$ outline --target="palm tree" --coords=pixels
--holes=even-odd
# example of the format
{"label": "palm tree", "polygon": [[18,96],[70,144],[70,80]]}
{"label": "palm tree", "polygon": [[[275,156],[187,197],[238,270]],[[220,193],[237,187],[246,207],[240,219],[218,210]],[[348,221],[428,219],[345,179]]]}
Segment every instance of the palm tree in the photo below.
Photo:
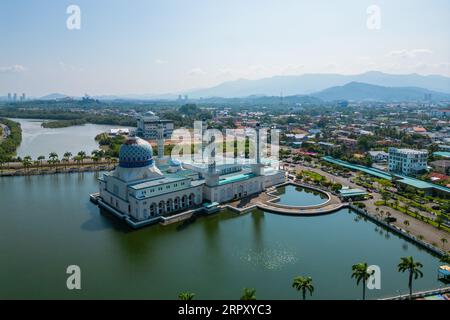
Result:
{"label": "palm tree", "polygon": [[31,156],[25,156],[22,160],[22,164],[25,169],[25,172],[28,173],[28,169],[31,165],[32,164],[32,160]]}
{"label": "palm tree", "polygon": [[367,280],[373,275],[374,271],[375,270],[369,271],[368,268],[368,264],[366,263],[359,263],[352,266],[352,275],[351,277],[356,279],[357,283],[358,286],[361,281],[362,281],[363,287],[363,300],[365,300],[365,296],[366,284]]}
{"label": "palm tree", "polygon": [[44,159],[45,161],[45,156],[41,155],[40,156],[39,155],[37,159],[39,162],[39,164],[42,168],[42,163]]}
{"label": "palm tree", "polygon": [[58,160],[58,156],[57,153],[53,152],[52,151],[49,155],[50,163],[54,165],[56,164]]}
{"label": "palm tree", "polygon": [[404,224],[407,228],[410,224],[409,220],[405,220],[404,223]]}
{"label": "palm tree", "polygon": [[100,157],[98,155],[94,155],[92,158],[92,159],[94,163],[94,168],[95,170],[96,166],[98,163],[100,159]]}
{"label": "palm tree", "polygon": [[445,238],[441,238],[440,241],[441,239],[443,249],[445,250],[445,244],[449,241]]}
{"label": "palm tree", "polygon": [[243,294],[240,299],[241,300],[256,300],[256,289],[243,288]]}
{"label": "palm tree", "polygon": [[79,151],[81,152],[77,152],[79,153],[77,154],[80,159],[82,165],[85,158],[86,160],[86,152],[82,151]]}
{"label": "palm tree", "polygon": [[67,164],[70,160],[71,156],[72,158],[72,153],[70,152],[65,152],[63,156],[64,157],[63,160],[65,163],[65,171],[67,168]]}
{"label": "palm tree", "polygon": [[196,294],[187,292],[183,292],[178,295],[179,300],[193,300],[195,296],[195,295]]}
{"label": "palm tree", "polygon": [[410,293],[410,300],[412,297],[412,286],[413,278],[416,279],[421,278],[423,277],[423,273],[420,269],[423,267],[422,263],[414,261],[413,257],[409,256],[411,257],[402,257],[400,262],[398,265],[398,272],[409,272],[408,285]]}
{"label": "palm tree", "polygon": [[308,291],[311,297],[314,291],[314,287],[312,283],[312,278],[310,277],[304,277],[300,276],[295,278],[294,279],[292,286],[294,288],[298,291],[301,291],[303,300],[306,300],[306,292]]}

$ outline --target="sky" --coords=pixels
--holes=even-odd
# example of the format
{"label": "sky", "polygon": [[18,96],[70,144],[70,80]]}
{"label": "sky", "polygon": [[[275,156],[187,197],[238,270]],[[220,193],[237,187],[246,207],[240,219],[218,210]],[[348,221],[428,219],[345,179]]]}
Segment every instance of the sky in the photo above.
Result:
{"label": "sky", "polygon": [[[446,0],[314,0],[106,0],[0,0],[0,97],[12,92],[25,93],[29,96],[41,96],[56,92],[71,95],[110,95],[184,93],[192,89],[203,88],[238,79],[256,79],[280,75],[293,75],[309,73],[330,73],[355,74],[373,70],[399,74],[409,73],[450,75],[450,1]],[[80,29],[69,29],[66,21],[74,16],[66,10],[71,5],[79,6],[80,12]]]}

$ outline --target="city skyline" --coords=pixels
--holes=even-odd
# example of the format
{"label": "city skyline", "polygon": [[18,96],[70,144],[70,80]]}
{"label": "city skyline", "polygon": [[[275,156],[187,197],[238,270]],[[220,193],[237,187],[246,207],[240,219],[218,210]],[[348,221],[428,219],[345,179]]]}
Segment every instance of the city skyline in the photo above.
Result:
{"label": "city skyline", "polygon": [[[346,1],[338,4],[330,1],[322,1],[313,4],[306,1],[286,1],[282,3],[271,1],[258,1],[211,3],[203,1],[187,4],[180,1],[134,1],[132,6],[123,1],[98,2],[86,1],[41,1],[37,3],[27,0],[0,4],[0,35],[5,43],[11,43],[0,52],[0,96],[11,92],[26,92],[28,96],[41,96],[56,92],[77,96],[87,93],[94,95],[158,94],[187,92],[194,89],[210,87],[228,81],[239,79],[258,79],[280,75],[296,75],[314,73],[358,74],[373,70],[397,74],[434,74],[450,76],[450,44],[444,40],[449,37],[450,23],[446,17],[450,4],[446,1],[437,0],[427,4],[422,1]],[[78,5],[81,11],[80,30],[68,30],[67,25],[67,8],[71,5]],[[370,9],[375,4],[380,10],[379,26],[371,29],[368,20],[374,13]]]}

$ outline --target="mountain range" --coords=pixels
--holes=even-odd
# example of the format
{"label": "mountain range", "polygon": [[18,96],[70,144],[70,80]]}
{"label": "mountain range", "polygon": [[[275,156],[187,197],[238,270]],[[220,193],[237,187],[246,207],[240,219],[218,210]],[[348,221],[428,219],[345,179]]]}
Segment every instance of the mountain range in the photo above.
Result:
{"label": "mountain range", "polygon": [[450,78],[437,75],[433,75],[425,76],[416,74],[402,75],[389,74],[375,71],[371,71],[362,74],[354,75],[326,74],[307,74],[295,76],[277,76],[255,80],[247,80],[243,79],[226,82],[210,88],[195,90],[187,93],[190,98],[225,97],[223,98],[238,97],[243,97],[253,95],[283,96],[298,95],[309,95],[332,87],[341,86],[354,82],[364,83],[372,85],[390,87],[416,87],[438,92],[450,93]]}
{"label": "mountain range", "polygon": [[[433,101],[450,101],[450,78],[438,75],[430,75],[426,76],[417,74],[398,75],[384,73],[376,71],[371,71],[365,73],[354,75],[326,74],[308,74],[293,76],[277,76],[255,80],[240,79],[223,83],[213,87],[185,92],[171,93],[159,95],[146,94],[93,96],[93,98],[101,100],[176,100],[179,94],[188,95],[190,101],[221,102],[265,104],[280,100],[281,95],[285,102],[306,103],[316,103],[320,101],[346,100],[353,101],[423,101],[426,94]],[[69,97],[60,93],[54,93],[38,99],[43,100],[57,100]],[[0,97],[0,100],[6,100],[6,97]]]}

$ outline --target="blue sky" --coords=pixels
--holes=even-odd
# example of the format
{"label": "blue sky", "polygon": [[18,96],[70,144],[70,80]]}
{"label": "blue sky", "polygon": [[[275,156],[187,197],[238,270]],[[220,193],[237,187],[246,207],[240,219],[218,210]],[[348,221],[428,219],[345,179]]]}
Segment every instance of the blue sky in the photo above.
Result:
{"label": "blue sky", "polygon": [[[29,95],[37,96],[55,92],[77,95],[88,93],[93,95],[110,94],[157,94],[171,92],[182,92],[195,88],[207,87],[226,81],[242,78],[255,79],[277,75],[313,73],[336,73],[351,74],[374,70],[395,73],[410,73],[450,75],[450,1],[446,0],[341,0],[271,0],[134,0],[130,1],[120,0],[0,0],[0,96],[10,92],[25,92]],[[70,31],[66,28],[67,8],[72,3],[81,8],[81,29]],[[381,11],[381,28],[373,31],[367,27],[367,7],[377,5]]]}

